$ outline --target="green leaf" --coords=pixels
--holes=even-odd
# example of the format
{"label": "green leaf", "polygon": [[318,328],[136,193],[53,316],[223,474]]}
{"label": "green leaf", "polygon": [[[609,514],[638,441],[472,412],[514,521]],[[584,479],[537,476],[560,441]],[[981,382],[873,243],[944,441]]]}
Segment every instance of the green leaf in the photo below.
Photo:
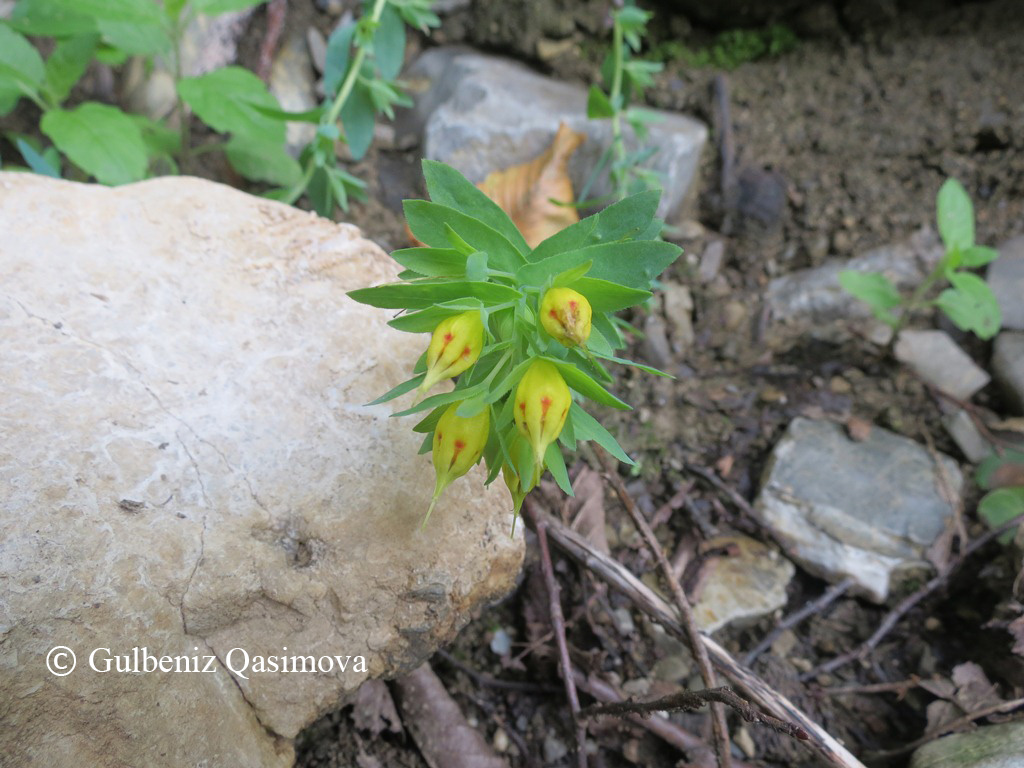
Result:
{"label": "green leaf", "polygon": [[474,281],[486,281],[488,276],[487,257],[487,252],[477,251],[468,256],[466,260],[466,267],[465,276],[467,280]]}
{"label": "green leaf", "polygon": [[519,230],[505,212],[493,201],[455,169],[443,163],[424,159],[422,165],[428,193],[432,201],[475,218],[500,234],[521,254],[528,254],[531,250]]}
{"label": "green leaf", "polygon": [[[978,506],[978,515],[990,529],[994,529],[1019,516],[1024,514],[1024,487],[1009,487],[992,491],[982,498]],[[1014,530],[1012,529],[1003,534],[999,539],[1000,543],[1005,545],[1011,543],[1014,538]]]}
{"label": "green leaf", "polygon": [[995,336],[1001,327],[1001,314],[999,305],[987,283],[975,274],[967,272],[955,272],[947,276],[953,286],[943,291],[935,302],[956,326],[962,330],[974,332],[979,338],[986,340]]}
{"label": "green leaf", "polygon": [[644,291],[658,275],[679,256],[682,251],[677,245],[661,241],[637,241],[621,243],[610,243],[588,246],[572,251],[555,255],[542,261],[528,264],[517,271],[517,279],[524,284],[541,285],[548,274],[556,274],[587,261],[594,261],[586,279],[601,279]]}
{"label": "green leaf", "polygon": [[595,350],[589,350],[593,356],[605,360],[630,367],[634,367],[644,372],[671,379],[675,379],[675,376],[659,369],[650,366],[626,359],[607,354],[601,353]]}
{"label": "green leaf", "polygon": [[607,391],[590,376],[579,369],[574,365],[559,359],[548,356],[541,357],[556,366],[570,388],[582,395],[600,404],[609,406],[622,410],[633,410],[630,406]]}
{"label": "green leaf", "polygon": [[465,282],[428,280],[408,283],[395,283],[351,291],[346,294],[355,301],[380,308],[395,309],[422,309],[440,302],[471,297],[479,299],[485,303],[496,304],[517,300],[522,296],[519,291],[506,286],[487,282]]}
{"label": "green leaf", "polygon": [[329,98],[333,98],[337,93],[347,71],[350,59],[350,53],[355,27],[355,23],[337,25],[329,37],[327,45],[323,78],[324,89]]}
{"label": "green leaf", "polygon": [[401,315],[389,321],[388,325],[400,331],[416,333],[431,332],[444,318],[467,311],[483,309],[483,304],[477,299],[460,299],[453,301],[445,302],[413,312]]}
{"label": "green leaf", "polygon": [[576,403],[573,403],[570,409],[570,417],[573,422],[575,438],[580,441],[594,441],[618,460],[631,466],[635,465],[634,461],[628,456],[615,439],[601,424]]}
{"label": "green leaf", "polygon": [[302,177],[302,170],[296,159],[290,156],[279,142],[262,140],[240,135],[234,135],[225,146],[225,153],[232,167],[243,176],[254,181],[262,181],[283,186],[290,186],[299,182]]}
{"label": "green leaf", "polygon": [[980,487],[986,490],[1011,485],[1013,478],[1024,476],[1024,451],[1007,449],[1000,455],[994,453],[980,463],[977,470],[975,480]]}
{"label": "green leaf", "polygon": [[319,106],[303,111],[292,111],[286,110],[276,107],[271,107],[258,104],[252,104],[253,109],[262,114],[273,119],[288,122],[302,122],[314,124],[318,123],[323,116],[325,110],[323,106]]}
{"label": "green leaf", "polygon": [[345,137],[353,158],[358,160],[365,156],[373,140],[376,115],[373,103],[368,88],[358,81],[352,90],[341,111],[341,117],[345,132]]}
{"label": "green leaf", "polygon": [[99,18],[96,23],[103,40],[126,54],[144,55],[148,56],[165,53],[171,50],[173,42],[167,30],[163,25],[163,19],[158,16],[155,20],[146,22]]}
{"label": "green leaf", "polygon": [[891,325],[895,326],[897,319],[891,310],[898,308],[902,304],[902,299],[898,291],[891,281],[883,274],[878,272],[863,272],[852,270],[845,270],[840,272],[838,277],[841,287],[852,296],[868,304],[876,318]]}
{"label": "green leaf", "polygon": [[147,155],[151,158],[160,157],[171,159],[180,152],[181,132],[167,127],[164,123],[152,120],[142,115],[132,114],[129,116],[139,129],[147,151]]}
{"label": "green leaf", "polygon": [[392,414],[393,417],[401,417],[458,401],[473,398],[485,391],[485,385],[481,384],[471,387],[457,387],[452,391],[431,396],[402,411]]}
{"label": "green leaf", "polygon": [[515,271],[523,262],[523,257],[511,242],[496,230],[472,216],[438,203],[419,200],[405,200],[403,205],[409,228],[413,235],[426,245],[443,248],[450,246],[446,227],[450,227],[475,250],[487,252],[493,268],[506,271]]}
{"label": "green leaf", "polygon": [[94,53],[98,38],[94,33],[72,37],[58,42],[45,64],[45,87],[51,99],[55,102],[63,102],[84,73]]}
{"label": "green leaf", "polygon": [[61,178],[59,169],[53,167],[50,162],[24,139],[19,137],[16,140],[15,144],[30,169],[35,173],[53,178]]}
{"label": "green leaf", "polygon": [[587,117],[590,119],[598,119],[615,117],[615,110],[608,97],[597,84],[592,84],[588,92],[587,109]]}
{"label": "green leaf", "polygon": [[424,276],[431,277],[463,277],[466,273],[466,264],[467,256],[457,249],[448,248],[413,247],[392,252],[392,257],[398,264]]}
{"label": "green leaf", "polygon": [[260,112],[256,105],[278,110],[280,106],[261,79],[254,74],[240,67],[230,66],[197,77],[185,78],[178,82],[178,93],[201,120],[218,132],[231,133],[251,139],[284,144],[285,136],[285,124]]}
{"label": "green leaf", "polygon": [[372,406],[384,403],[396,398],[417,388],[422,382],[426,374],[419,374],[389,390],[387,393],[367,404],[367,406]]}
{"label": "green leaf", "polygon": [[545,465],[561,490],[571,498],[574,494],[563,457],[556,441],[547,446],[545,453]]}
{"label": "green leaf", "polygon": [[661,194],[660,190],[651,189],[631,196],[612,204],[602,211],[586,218],[553,235],[538,245],[528,257],[530,262],[538,262],[564,252],[577,250],[588,245],[618,241],[636,236],[648,230],[655,215]]}
{"label": "green leaf", "polygon": [[229,12],[243,10],[266,2],[266,0],[191,0],[193,8],[198,12],[210,15],[214,15]]}
{"label": "green leaf", "polygon": [[0,116],[11,111],[17,102],[26,92],[37,93],[44,79],[45,67],[42,59],[34,47],[21,35],[0,23]]}
{"label": "green leaf", "polygon": [[[59,37],[97,33],[96,18],[81,12],[77,12],[73,4],[65,0],[20,0],[15,6],[8,23],[10,27],[26,35],[34,36]],[[0,52],[5,48],[0,42]]]}
{"label": "green leaf", "polygon": [[62,8],[77,14],[87,15],[98,20],[106,20],[132,23],[141,25],[160,24],[164,21],[163,11],[159,5],[151,0],[51,0],[52,5],[57,8]]}
{"label": "green leaf", "polygon": [[973,206],[967,192],[961,183],[951,177],[942,185],[937,196],[937,222],[940,235],[947,251],[965,251],[973,246],[975,235]]}
{"label": "green leaf", "polygon": [[384,8],[382,12],[379,25],[374,33],[373,44],[373,52],[381,77],[388,81],[394,80],[399,74],[404,62],[406,41],[405,26],[399,13],[392,5],[388,4]]}
{"label": "green leaf", "polygon": [[960,265],[964,267],[973,268],[984,266],[996,260],[1000,255],[997,250],[989,247],[976,245],[960,252]]}
{"label": "green leaf", "polygon": [[39,127],[69,159],[103,184],[116,185],[144,179],[147,167],[147,152],[140,130],[130,117],[117,108],[93,102],[87,102],[72,110],[55,109],[45,113]]}
{"label": "green leaf", "polygon": [[583,295],[589,302],[594,313],[614,312],[641,304],[647,301],[652,295],[650,291],[626,287],[609,281],[587,276],[572,283],[568,286]]}

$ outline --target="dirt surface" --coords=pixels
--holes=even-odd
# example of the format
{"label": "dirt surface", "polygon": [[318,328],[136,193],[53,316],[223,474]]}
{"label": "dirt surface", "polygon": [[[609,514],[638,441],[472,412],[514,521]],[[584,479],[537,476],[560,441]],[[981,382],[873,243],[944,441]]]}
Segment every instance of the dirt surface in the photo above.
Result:
{"label": "dirt surface", "polygon": [[[700,543],[718,534],[741,530],[763,539],[729,498],[687,470],[688,464],[713,470],[748,501],[754,497],[769,451],[793,417],[803,415],[885,427],[963,459],[942,427],[936,401],[921,382],[865,343],[773,342],[769,319],[758,310],[764,287],[772,277],[906,238],[934,220],[935,193],[951,175],[963,181],[976,205],[978,242],[993,245],[1024,232],[1024,19],[1016,0],[964,3],[784,3],[799,40],[792,51],[726,72],[688,67],[671,55],[647,98],[650,105],[685,112],[712,125],[697,202],[671,234],[687,251],[662,279],[668,289],[689,288],[694,306],[684,319],[664,297],[629,319],[640,330],[628,355],[673,372],[675,381],[624,371],[617,390],[637,411],[605,416],[638,466],[623,478],[643,512],[659,521],[655,532],[666,553],[692,557],[686,585],[698,591],[702,567],[714,567]],[[915,678],[948,680],[957,666],[976,662],[1005,699],[1022,695],[1024,667],[1006,630],[1018,565],[1011,550],[994,545],[980,552],[946,588],[914,609],[865,660],[801,683],[797,677],[866,639],[890,608],[843,597],[781,636],[752,668],[870,765],[906,766],[908,755],[876,760],[871,754],[906,745],[923,735],[936,694],[914,683]],[[559,677],[535,539],[530,539],[527,565],[518,590],[466,626],[456,642],[430,662],[467,719],[514,766],[573,766],[574,731]],[[428,44],[461,42],[524,59],[543,72],[585,85],[595,80],[607,48],[606,1],[478,0],[447,15],[441,30],[410,42],[409,57]],[[573,662],[633,695],[653,696],[703,684],[672,643],[629,601],[555,554]],[[349,704],[308,728],[298,739],[299,767],[427,766],[407,728],[386,726]],[[366,158],[348,169],[369,182],[370,200],[337,217],[353,221],[388,250],[407,244],[400,200],[423,195],[417,148],[397,147],[385,129]],[[591,727],[592,766],[706,766],[634,724],[607,720]],[[783,768],[819,764],[800,742],[732,716],[728,723],[739,752],[750,764]],[[589,498],[601,509],[612,556],[656,588],[655,565],[609,486]],[[718,32],[675,12],[667,0],[657,8],[650,42],[656,51],[671,52],[673,42],[700,49]],[[313,26],[328,35],[336,20],[326,0],[292,0],[284,35]],[[748,627],[722,629],[714,637],[737,657],[750,650],[777,624],[778,615]],[[786,613],[823,593],[829,585],[797,569]],[[266,29],[265,12],[256,13],[241,49],[242,63],[253,67]],[[697,279],[700,257],[715,240],[724,244],[723,268],[703,282]],[[709,742],[711,729],[705,714],[672,715],[672,720]],[[189,171],[245,187],[223,164],[210,160]],[[547,487],[537,501],[567,519],[578,509]],[[987,346],[956,332],[956,338],[984,366]],[[28,131],[38,118],[29,108],[11,117],[13,129]],[[723,179],[722,138],[730,133],[734,172]],[[974,401],[1001,414],[1004,404],[986,389]],[[969,533],[979,534],[971,490],[965,504]],[[571,469],[577,479],[594,461],[585,454]],[[907,682],[879,693],[863,686]],[[727,133],[720,104],[727,101]]]}
{"label": "dirt surface", "polygon": [[[729,500],[685,470],[687,463],[713,468],[747,499],[753,498],[769,451],[794,415],[878,424],[962,458],[942,428],[937,404],[921,382],[865,344],[773,343],[756,308],[768,278],[904,239],[934,221],[935,192],[947,176],[962,180],[976,203],[979,242],[995,244],[1024,231],[1024,21],[1011,1],[855,16],[822,3],[796,17],[801,40],[792,52],[724,73],[736,164],[729,191],[722,193],[721,112],[716,109],[715,70],[694,70],[669,59],[648,103],[700,117],[715,128],[703,162],[701,195],[676,237],[688,253],[665,277],[665,283],[688,285],[694,298],[692,346],[662,302],[631,319],[648,337],[634,340],[633,356],[676,373],[675,382],[624,372],[619,388],[638,411],[625,416],[605,413],[639,466],[626,482],[649,516],[689,487],[687,507],[665,517],[656,534],[670,555],[719,533],[748,528]],[[865,661],[803,683],[796,678],[871,635],[887,609],[845,597],[785,634],[752,667],[870,765],[907,765],[908,755],[871,760],[874,752],[902,747],[923,734],[934,695],[913,685],[884,692],[835,693],[836,688],[949,676],[957,665],[976,661],[1007,699],[1020,694],[1024,669],[1000,620],[1017,571],[1011,554],[996,545],[970,564],[946,589],[911,612]],[[468,625],[445,657],[431,662],[467,716],[514,766],[572,766],[573,730],[563,694],[549,685],[559,679],[536,557],[515,594]],[[633,694],[662,695],[684,686],[703,687],[692,669],[670,684],[652,673],[669,655],[661,636],[632,604],[567,562],[557,561],[573,661]],[[588,84],[604,56],[600,4],[580,2],[513,24],[528,3],[512,3],[502,19],[490,14],[498,3],[449,15],[437,39],[518,55],[552,75]],[[354,734],[345,709],[309,729],[300,740],[300,766],[425,765],[406,736]],[[358,169],[372,176],[375,201],[355,207],[350,217],[390,248],[402,243],[397,189],[419,193],[414,154],[384,149]],[[608,722],[589,731],[598,753],[591,765],[688,765],[687,757],[637,726]],[[819,764],[813,754],[794,739],[730,718],[731,732],[755,765],[787,767]],[[654,585],[653,563],[613,494],[606,487],[603,502],[612,555]],[[654,46],[679,35],[695,47],[714,35],[660,9],[654,28]],[[776,616],[744,629],[726,628],[715,637],[737,656],[752,648],[777,622]],[[725,242],[724,268],[704,286],[695,279],[698,257],[717,238]],[[828,585],[800,571],[790,587],[788,612],[821,594]],[[709,741],[706,715],[673,715],[673,719]],[[571,41],[546,60],[537,56],[538,41]],[[960,334],[956,337],[984,364],[985,346]],[[567,505],[550,491],[541,501],[568,516]],[[982,393],[976,402],[1001,411],[999,398]],[[512,651],[496,654],[491,644],[511,637]],[[968,516],[972,535],[983,530]]]}

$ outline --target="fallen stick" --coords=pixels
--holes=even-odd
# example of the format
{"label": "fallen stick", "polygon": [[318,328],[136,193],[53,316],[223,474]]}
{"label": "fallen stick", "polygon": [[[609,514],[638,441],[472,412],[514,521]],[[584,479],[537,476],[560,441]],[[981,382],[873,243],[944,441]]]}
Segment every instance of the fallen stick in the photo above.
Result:
{"label": "fallen stick", "polygon": [[[702,634],[701,639],[716,667],[760,706],[781,719],[792,721],[806,732],[810,744],[830,766],[841,768],[866,768],[863,764],[799,708],[731,657],[729,653],[711,638]],[[558,520],[544,514],[549,538],[564,552],[631,599],[635,605],[678,636],[686,638],[678,611],[644,584],[626,568],[610,557],[593,549],[585,539],[569,529]]]}

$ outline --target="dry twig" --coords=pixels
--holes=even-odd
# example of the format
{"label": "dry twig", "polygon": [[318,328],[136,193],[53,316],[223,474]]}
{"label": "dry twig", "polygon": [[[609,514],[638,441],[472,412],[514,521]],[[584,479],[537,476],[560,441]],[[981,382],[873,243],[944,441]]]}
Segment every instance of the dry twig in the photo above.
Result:
{"label": "dry twig", "polygon": [[[648,547],[656,560],[682,618],[686,636],[692,653],[697,662],[704,685],[710,689],[716,686],[715,675],[706,649],[701,640],[701,635],[690,603],[678,580],[674,577],[671,565],[647,521],[639,510],[614,466],[610,465],[607,455],[601,448],[595,445],[594,450],[605,474],[614,487],[619,497],[637,528],[643,535]],[[712,721],[716,750],[721,768],[731,768],[731,749],[724,708],[720,702],[711,704]]]}
{"label": "dry twig", "polygon": [[897,624],[906,614],[928,596],[947,583],[952,574],[958,570],[971,555],[1007,531],[1024,522],[1024,513],[987,532],[965,546],[960,554],[951,562],[949,566],[919,589],[902,600],[885,617],[875,632],[859,646],[830,660],[801,676],[799,680],[804,681],[825,673],[829,673],[851,662],[865,658]]}
{"label": "dry twig", "polygon": [[577,761],[580,768],[587,768],[586,743],[586,727],[579,718],[580,706],[573,676],[566,637],[565,625],[560,602],[560,590],[554,574],[547,537],[548,522],[538,514],[532,499],[527,499],[524,508],[524,516],[536,533],[538,538],[543,577],[548,591],[550,616],[559,652],[559,661],[570,709],[576,726],[575,731],[577,746]]}
{"label": "dry twig", "polygon": [[[708,636],[700,636],[715,666],[757,704],[777,717],[788,720],[806,731],[811,744],[830,765],[839,768],[866,768],[863,764],[801,710],[730,656],[728,652]],[[685,638],[678,610],[652,591],[627,569],[612,558],[596,551],[587,541],[555,519],[547,517],[549,538],[568,555],[585,566],[594,574],[625,595],[639,608],[676,635]]]}

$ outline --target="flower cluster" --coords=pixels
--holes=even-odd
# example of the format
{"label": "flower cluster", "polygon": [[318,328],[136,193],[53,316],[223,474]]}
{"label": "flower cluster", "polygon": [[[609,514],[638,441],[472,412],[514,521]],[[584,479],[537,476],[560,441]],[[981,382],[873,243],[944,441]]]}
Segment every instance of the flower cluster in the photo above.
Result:
{"label": "flower cluster", "polygon": [[661,372],[614,356],[626,344],[616,312],[648,300],[654,279],[679,256],[680,248],[657,238],[662,224],[655,217],[659,193],[647,191],[622,200],[533,245],[500,208],[453,168],[424,160],[424,174],[431,201],[405,201],[408,229],[420,244],[391,254],[404,269],[397,282],[349,292],[351,298],[382,309],[403,310],[387,323],[400,331],[431,334],[425,351],[409,378],[375,401],[379,404],[416,391],[416,402],[393,415],[421,415],[413,430],[423,435],[421,453],[431,453],[436,479],[428,517],[446,489],[481,460],[486,465],[487,485],[502,475],[518,510],[546,471],[567,494],[573,493],[562,450],[573,451],[579,441],[593,441],[624,463],[633,463],[614,438],[580,403],[587,401],[623,410],[630,407],[607,389],[614,379],[605,366],[609,363],[632,365],[649,372]]}

